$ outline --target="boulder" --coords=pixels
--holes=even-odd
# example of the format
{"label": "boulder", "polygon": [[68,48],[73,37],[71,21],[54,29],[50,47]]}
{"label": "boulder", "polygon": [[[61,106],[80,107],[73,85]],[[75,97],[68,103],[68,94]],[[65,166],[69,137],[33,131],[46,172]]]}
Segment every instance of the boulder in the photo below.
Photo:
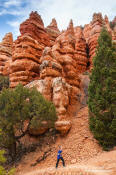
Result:
{"label": "boulder", "polygon": [[[40,126],[36,127],[30,126],[29,130],[29,134],[32,135],[37,136],[45,133],[48,129],[48,125],[46,121],[44,121],[40,124],[43,126]],[[36,120],[36,122],[37,122],[37,121]]]}
{"label": "boulder", "polygon": [[51,97],[52,96],[51,91],[51,80],[49,79],[43,79],[39,80],[35,80],[26,85],[25,87],[31,88],[34,87],[48,100],[51,101],[52,100]]}
{"label": "boulder", "polygon": [[70,129],[71,127],[71,122],[69,121],[57,121],[55,124],[56,129],[60,132],[62,136],[66,135]]}

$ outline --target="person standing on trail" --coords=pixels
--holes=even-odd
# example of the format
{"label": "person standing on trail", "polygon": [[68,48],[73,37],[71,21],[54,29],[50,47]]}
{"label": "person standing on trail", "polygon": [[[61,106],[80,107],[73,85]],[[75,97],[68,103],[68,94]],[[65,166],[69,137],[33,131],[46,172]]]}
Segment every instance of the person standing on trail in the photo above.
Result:
{"label": "person standing on trail", "polygon": [[65,168],[65,163],[63,158],[62,155],[62,146],[59,146],[59,151],[58,149],[57,157],[56,168],[57,168],[60,160],[62,160],[63,165]]}

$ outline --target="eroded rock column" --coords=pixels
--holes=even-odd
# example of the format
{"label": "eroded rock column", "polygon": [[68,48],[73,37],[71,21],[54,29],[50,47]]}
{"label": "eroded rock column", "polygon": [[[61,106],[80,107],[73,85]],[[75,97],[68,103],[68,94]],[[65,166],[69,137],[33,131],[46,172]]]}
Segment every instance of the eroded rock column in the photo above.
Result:
{"label": "eroded rock column", "polygon": [[69,103],[69,95],[70,87],[62,77],[57,77],[52,80],[53,94],[53,100],[52,98],[54,105],[55,105],[58,117],[58,120],[55,125],[57,130],[59,130],[61,133],[63,135],[67,133],[71,127],[71,122],[69,119],[68,121],[67,110]]}
{"label": "eroded rock column", "polygon": [[40,15],[37,14],[37,12],[32,12],[27,20],[20,25],[20,30],[21,34],[14,43],[13,46],[13,51],[11,67],[10,80],[10,87],[15,87],[18,83],[22,83],[24,86],[33,80],[38,79],[40,79],[40,68],[39,70],[40,62],[40,58],[42,54],[42,52],[45,46],[49,46],[50,44],[49,36],[48,35],[44,27],[44,25]]}
{"label": "eroded rock column", "polygon": [[77,66],[75,67],[77,67],[77,71],[78,73],[82,73],[86,71],[87,67],[87,62],[88,62],[86,50],[86,42],[83,35],[82,29],[79,27],[75,27],[74,31],[75,33],[75,37],[76,41],[75,46],[75,51],[74,58],[76,61]]}
{"label": "eroded rock column", "polygon": [[46,30],[50,38],[50,45],[53,46],[57,37],[60,35],[60,32],[57,26],[57,22],[56,22],[55,18],[53,18],[51,23],[49,23],[51,24],[47,26]]}
{"label": "eroded rock column", "polygon": [[7,33],[0,44],[0,74],[3,75],[9,75],[10,71],[10,65],[12,58],[12,52],[13,38],[12,33]]}

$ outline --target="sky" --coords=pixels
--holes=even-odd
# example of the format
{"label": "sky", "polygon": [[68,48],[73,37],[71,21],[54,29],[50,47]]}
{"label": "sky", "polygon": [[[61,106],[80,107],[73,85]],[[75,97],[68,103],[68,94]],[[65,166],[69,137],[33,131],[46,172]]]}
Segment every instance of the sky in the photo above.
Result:
{"label": "sky", "polygon": [[45,26],[49,25],[52,19],[52,18],[56,18],[58,26],[60,30],[66,29],[69,23],[70,19],[73,19],[74,26],[87,24],[92,20],[92,16],[94,12],[99,13],[97,12],[101,12],[104,17],[105,13],[108,16],[109,20],[113,20],[113,19],[116,15],[116,0],[0,0],[0,41],[1,41],[5,34],[9,32],[13,32],[13,38],[16,39],[20,34],[19,29],[19,25],[28,18],[31,11],[37,11],[41,16],[43,20]]}

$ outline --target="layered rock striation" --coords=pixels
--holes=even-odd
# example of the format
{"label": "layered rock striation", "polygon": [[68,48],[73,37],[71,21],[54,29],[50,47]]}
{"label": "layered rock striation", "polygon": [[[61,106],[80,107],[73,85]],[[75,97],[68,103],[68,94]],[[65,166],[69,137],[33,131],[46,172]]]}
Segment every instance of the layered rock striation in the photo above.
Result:
{"label": "layered rock striation", "polygon": [[36,12],[31,12],[29,18],[20,25],[20,31],[21,35],[28,34],[28,36],[29,36],[36,40],[44,46],[49,46],[50,43],[48,34],[47,33],[44,27],[44,24],[42,20],[40,15]]}
{"label": "layered rock striation", "polygon": [[51,24],[46,27],[46,30],[50,38],[50,45],[53,46],[57,37],[60,35],[60,32],[57,26],[57,22],[56,22],[55,18],[53,18],[51,23],[49,23]]}
{"label": "layered rock striation", "polygon": [[13,47],[12,59],[10,75],[10,87],[14,87],[19,83],[23,83],[21,84],[25,85],[31,81],[39,77],[39,67],[40,63],[39,59],[41,54],[42,47],[40,46],[38,42],[29,36],[28,35],[24,35],[20,37],[14,42]]}
{"label": "layered rock striation", "polygon": [[12,33],[7,33],[0,44],[0,74],[3,75],[9,75],[10,71],[10,64],[12,60],[12,52],[13,38]]}
{"label": "layered rock striation", "polygon": [[81,27],[75,27],[74,30],[76,40],[75,47],[75,52],[74,57],[76,61],[77,66],[76,67],[76,68],[78,72],[78,73],[82,73],[86,71],[87,67],[87,63],[88,61],[86,49],[87,49],[86,41],[84,37],[83,32]]}
{"label": "layered rock striation", "polygon": [[75,38],[73,24],[71,19],[69,26],[65,32],[64,32],[57,38],[55,43],[53,47],[52,46],[52,50],[57,61],[62,65],[63,69],[62,75],[65,79],[67,83],[73,86],[78,87],[79,87],[79,80],[77,72],[77,68],[76,65],[77,67],[76,61],[74,57],[75,51],[75,45],[76,41]]}
{"label": "layered rock striation", "polygon": [[44,47],[50,44],[49,37],[45,29],[44,28],[43,22],[40,16],[40,15],[37,14],[37,12],[32,12],[30,15],[29,19],[28,19],[20,25],[20,30],[21,34],[13,44],[13,48],[12,59],[10,77],[10,87],[15,87],[19,82],[23,84],[24,85],[28,84],[30,82],[35,79],[39,79],[40,77],[40,72],[39,68],[40,64],[40,58],[42,54]]}
{"label": "layered rock striation", "polygon": [[103,21],[102,14],[100,13],[96,14],[95,12],[93,15],[93,18],[91,24],[91,28],[90,35],[88,40],[89,52],[90,60],[89,58],[90,62],[91,68],[93,67],[93,61],[92,63],[93,58],[95,55],[96,48],[98,43],[97,40],[98,42],[98,38],[100,34],[102,28],[104,24],[104,19]]}

